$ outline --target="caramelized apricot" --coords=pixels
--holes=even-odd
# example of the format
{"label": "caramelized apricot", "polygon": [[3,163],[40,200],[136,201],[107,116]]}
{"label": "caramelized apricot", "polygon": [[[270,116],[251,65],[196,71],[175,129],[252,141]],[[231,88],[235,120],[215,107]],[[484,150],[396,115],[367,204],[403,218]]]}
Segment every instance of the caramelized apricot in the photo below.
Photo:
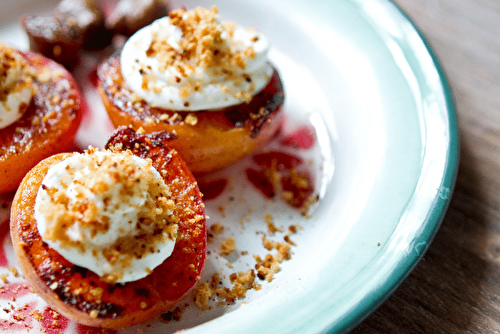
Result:
{"label": "caramelized apricot", "polygon": [[52,59],[70,69],[75,66],[79,59],[81,48],[86,49],[95,50],[103,48],[111,43],[112,31],[106,29],[104,14],[97,0],[61,0],[55,9],[48,15],[25,15],[21,17],[20,22],[28,36],[31,51],[40,53],[48,58]]}
{"label": "caramelized apricot", "polygon": [[40,55],[30,52],[23,54],[35,71],[34,82],[36,86],[36,91],[27,110],[19,120],[4,129],[0,129],[0,193],[11,191],[17,187],[26,173],[41,160],[54,154],[68,150],[73,147],[73,140],[79,125],[84,105],[84,101],[75,81],[70,74],[60,65]]}
{"label": "caramelized apricot", "polygon": [[127,87],[120,70],[120,60],[118,56],[114,56],[100,66],[98,73],[99,79],[99,91],[110,119],[115,126],[131,126],[135,129],[144,128],[148,133],[162,130],[175,133],[179,139],[171,142],[170,146],[177,150],[193,173],[203,173],[223,168],[243,158],[253,152],[271,139],[280,127],[282,114],[281,109],[284,99],[283,86],[276,70],[268,85],[248,103],[244,103],[215,111],[183,112],[155,108],[142,100],[138,100],[135,94]]}
{"label": "caramelized apricot", "polygon": [[203,269],[206,257],[206,233],[204,208],[201,198],[201,194],[195,180],[176,151],[167,147],[170,138],[168,134],[138,135],[129,129],[120,129],[112,138],[108,146],[112,150],[122,150],[129,149],[139,156],[152,159],[153,165],[162,175],[166,183],[171,189],[171,197],[176,203],[174,214],[180,218],[177,241],[173,253],[149,275],[139,280],[126,283],[113,284],[102,281],[99,276],[89,270],[73,265],[45,243],[39,235],[34,217],[34,209],[36,194],[48,169],[53,165],[69,156],[63,153],[45,159],[29,172],[21,184],[14,198],[11,211],[11,234],[17,260],[24,275],[31,284],[33,289],[55,309],[67,317],[81,324],[112,328],[129,326],[143,322],[166,311],[186,295],[199,279]]}
{"label": "caramelized apricot", "polygon": [[106,19],[106,27],[114,32],[114,33],[126,36],[131,36],[138,30],[143,27],[150,24],[155,20],[167,15],[169,11],[169,6],[167,1],[163,0],[144,0],[140,1],[132,0],[120,0]]}

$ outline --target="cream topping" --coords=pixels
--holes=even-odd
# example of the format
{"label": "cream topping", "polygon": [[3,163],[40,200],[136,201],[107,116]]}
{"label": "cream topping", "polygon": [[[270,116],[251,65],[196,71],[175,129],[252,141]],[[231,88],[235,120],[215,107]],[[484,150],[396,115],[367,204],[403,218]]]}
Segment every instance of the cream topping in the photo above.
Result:
{"label": "cream topping", "polygon": [[222,23],[216,7],[211,9],[197,8],[191,11],[179,10],[171,12],[169,16],[158,20],[134,34],[125,44],[121,54],[121,71],[126,82],[136,94],[153,106],[171,110],[187,111],[214,110],[249,101],[266,86],[270,79],[273,70],[267,59],[269,43],[266,37],[255,29],[242,27],[232,22]]}
{"label": "cream topping", "polygon": [[172,253],[176,239],[178,218],[173,214],[174,202],[170,198],[170,190],[149,159],[142,159],[129,152],[119,153],[91,150],[83,154],[76,153],[51,167],[48,171],[37,194],[35,205],[35,217],[40,235],[45,242],[73,264],[89,269],[99,275],[105,282],[124,282],[135,281],[148,275]]}

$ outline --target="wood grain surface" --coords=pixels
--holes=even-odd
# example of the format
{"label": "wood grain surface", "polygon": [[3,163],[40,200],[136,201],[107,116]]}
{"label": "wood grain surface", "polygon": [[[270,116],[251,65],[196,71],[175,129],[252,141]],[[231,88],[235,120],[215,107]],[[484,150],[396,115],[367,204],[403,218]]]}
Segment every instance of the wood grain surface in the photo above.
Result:
{"label": "wood grain surface", "polygon": [[367,333],[500,333],[500,0],[394,0],[402,8],[426,37],[440,60],[451,84],[455,97],[461,134],[461,156],[457,182],[450,206],[440,229],[425,256],[412,273],[386,302],[364,321],[352,330],[350,334]]}

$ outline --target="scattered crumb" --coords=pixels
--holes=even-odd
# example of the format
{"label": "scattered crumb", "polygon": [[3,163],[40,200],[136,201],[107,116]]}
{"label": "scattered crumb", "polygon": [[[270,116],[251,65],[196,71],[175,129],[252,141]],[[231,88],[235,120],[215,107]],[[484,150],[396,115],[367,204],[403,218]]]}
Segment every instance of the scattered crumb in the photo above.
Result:
{"label": "scattered crumb", "polygon": [[16,277],[18,276],[18,272],[16,268],[14,267],[9,267],[8,269],[12,274],[15,278]]}
{"label": "scattered crumb", "polygon": [[292,246],[296,246],[296,244],[290,239],[290,235],[288,234],[284,236],[284,240],[289,244]]}
{"label": "scattered crumb", "polygon": [[2,274],[0,275],[0,279],[1,279],[3,283],[7,283],[8,282],[7,278],[8,274]]}
{"label": "scattered crumb", "polygon": [[221,253],[225,255],[229,255],[232,251],[236,249],[236,245],[235,240],[233,237],[228,237],[230,238],[225,239],[220,248]]}
{"label": "scattered crumb", "polygon": [[299,210],[302,215],[308,218],[309,218],[309,212],[310,208],[314,203],[318,202],[319,199],[317,195],[310,195],[304,202],[300,208]]}
{"label": "scattered crumb", "polygon": [[254,270],[249,270],[245,273],[241,272],[231,274],[230,279],[233,284],[233,287],[225,297],[226,301],[233,301],[237,299],[241,299],[246,296],[246,292],[252,288],[256,276]]}
{"label": "scattered crumb", "polygon": [[[218,306],[222,307],[228,304],[232,304],[236,301],[244,298],[249,290],[253,289],[257,291],[262,289],[262,284],[256,282],[256,277],[267,282],[271,282],[276,274],[280,271],[280,266],[283,261],[291,259],[292,254],[291,247],[297,245],[291,240],[291,236],[301,229],[301,225],[291,225],[286,229],[279,228],[274,225],[272,215],[268,213],[264,217],[264,221],[267,226],[269,236],[273,236],[279,232],[287,232],[283,238],[284,241],[280,242],[272,240],[265,234],[262,237],[262,244],[265,249],[270,252],[274,250],[273,254],[269,253],[262,257],[258,255],[254,255],[255,264],[254,269],[250,269],[245,272],[235,272],[229,275],[231,287],[224,286],[223,281],[218,273],[214,274],[210,282],[200,282],[193,291],[193,297],[196,305],[202,310],[206,310],[211,309],[211,302]],[[223,241],[220,247],[221,254],[227,255],[237,248],[235,240],[232,236]],[[222,233],[224,229],[222,223],[218,222],[210,227],[210,231],[214,234]],[[227,268],[234,268],[230,263],[226,263]],[[248,251],[242,251],[240,255],[247,255]]]}
{"label": "scattered crumb", "polygon": [[193,113],[190,113],[185,117],[184,122],[186,123],[193,126],[197,124],[198,120],[198,116]]}
{"label": "scattered crumb", "polygon": [[32,318],[39,322],[43,320],[44,318],[44,317],[38,310],[34,310],[29,313],[29,314]]}
{"label": "scattered crumb", "polygon": [[193,294],[196,305],[201,309],[204,310],[208,309],[208,302],[210,299],[212,295],[212,290],[210,287],[209,283],[205,282],[198,284],[195,288]]}
{"label": "scattered crumb", "polygon": [[275,226],[273,222],[273,218],[271,214],[267,213],[265,216],[265,221],[268,227],[268,230],[270,235],[274,235],[277,232],[282,232],[282,230]]}
{"label": "scattered crumb", "polygon": [[221,222],[217,222],[219,223],[216,223],[210,227],[210,231],[215,234],[221,234],[224,230],[224,228]]}

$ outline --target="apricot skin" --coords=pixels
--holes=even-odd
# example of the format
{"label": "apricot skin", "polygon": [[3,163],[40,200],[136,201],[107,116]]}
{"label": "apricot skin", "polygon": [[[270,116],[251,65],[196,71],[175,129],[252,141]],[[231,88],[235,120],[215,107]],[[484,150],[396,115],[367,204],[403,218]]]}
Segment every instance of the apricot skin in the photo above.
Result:
{"label": "apricot skin", "polygon": [[[34,82],[38,88],[27,109],[21,119],[0,131],[0,194],[15,190],[27,172],[41,160],[54,154],[70,150],[74,147],[73,140],[79,126],[85,104],[78,87],[71,75],[60,65],[40,55],[26,51],[25,56],[38,75]],[[42,79],[48,72],[60,74],[50,80]]]}
{"label": "apricot skin", "polygon": [[[249,104],[244,103],[215,111],[179,112],[151,107],[144,101],[134,103],[134,95],[125,83],[121,73],[119,57],[115,55],[101,65],[98,71],[99,81],[99,92],[110,119],[115,126],[130,126],[135,129],[143,128],[146,132],[165,131],[174,133],[178,136],[178,140],[173,141],[169,144],[177,150],[193,173],[205,173],[221,169],[234,163],[255,151],[270,140],[280,128],[282,116],[282,105],[284,101],[284,90],[278,74],[275,70],[270,82]],[[190,116],[195,116],[196,122],[188,122]]]}
{"label": "apricot skin", "polygon": [[89,270],[73,265],[42,241],[33,217],[36,194],[46,173],[50,166],[71,155],[63,153],[45,159],[29,172],[23,180],[14,198],[11,211],[11,236],[17,261],[24,275],[34,290],[53,308],[71,320],[85,325],[112,328],[126,327],[141,323],[166,311],[187,295],[199,279],[204,267],[206,256],[206,232],[204,207],[201,201],[202,196],[194,178],[176,151],[165,147],[162,141],[135,141],[129,139],[134,135],[129,135],[122,148],[135,150],[134,154],[151,158],[156,169],[161,171],[165,181],[170,187],[173,199],[177,205],[173,213],[180,217],[178,238],[172,255],[168,258],[149,275],[142,279],[124,284],[111,284],[101,281],[99,276]]}

